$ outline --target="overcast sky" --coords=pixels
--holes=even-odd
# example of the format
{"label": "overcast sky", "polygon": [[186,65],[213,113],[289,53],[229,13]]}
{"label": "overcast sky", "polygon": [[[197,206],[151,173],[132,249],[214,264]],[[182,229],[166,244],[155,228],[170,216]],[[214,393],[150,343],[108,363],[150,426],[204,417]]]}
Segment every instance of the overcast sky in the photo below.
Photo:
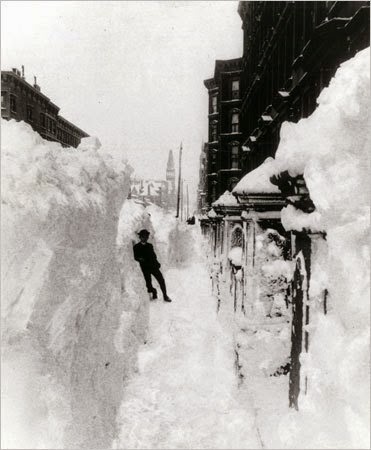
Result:
{"label": "overcast sky", "polygon": [[183,140],[184,177],[194,195],[198,179],[198,162],[202,139],[207,140],[207,92],[202,80],[213,76],[215,59],[228,59],[242,56],[242,38],[241,21],[237,11],[238,1],[186,1],[182,2],[164,1],[96,1],[64,2],[52,1],[32,2],[1,1],[1,24],[2,70],[25,66],[26,80],[32,83],[35,74],[42,91],[61,108],[61,114],[91,135],[98,136],[104,146],[126,156],[138,175],[142,177],[164,179],[168,152],[172,148],[177,162],[179,143]]}

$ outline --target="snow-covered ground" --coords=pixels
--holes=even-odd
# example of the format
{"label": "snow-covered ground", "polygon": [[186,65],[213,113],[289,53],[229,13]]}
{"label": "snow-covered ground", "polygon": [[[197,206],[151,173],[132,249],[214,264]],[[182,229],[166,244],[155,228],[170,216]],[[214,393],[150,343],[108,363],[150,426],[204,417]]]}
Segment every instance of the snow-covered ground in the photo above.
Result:
{"label": "snow-covered ground", "polygon": [[131,250],[131,233],[125,233],[124,219],[128,217],[132,227],[141,227],[149,218],[141,206],[128,204],[120,210],[129,190],[130,169],[125,162],[113,160],[94,138],[84,140],[78,149],[63,149],[59,144],[45,141],[26,124],[2,121],[2,265],[2,448],[100,448],[109,446],[116,433],[115,422],[126,379],[135,365],[137,346],[143,341],[148,321],[148,307],[143,286],[136,279],[136,262],[123,254]]}
{"label": "snow-covered ground", "polygon": [[[259,440],[254,424],[254,415],[248,404],[243,406],[238,401],[237,377],[235,372],[233,344],[230,333],[224,332],[217,318],[215,298],[211,294],[209,276],[204,262],[193,259],[180,268],[171,269],[166,272],[166,279],[173,302],[169,304],[159,301],[152,302],[150,306],[150,319],[149,332],[146,344],[140,348],[138,372],[125,389],[125,396],[119,417],[121,431],[119,439],[115,442],[115,448],[261,448]],[[199,236],[194,229],[193,240],[194,244],[199,246]]]}
{"label": "snow-covered ground", "polygon": [[[59,144],[43,141],[27,124],[10,121],[2,125],[2,448],[312,448],[346,448],[367,447],[369,432],[369,259],[368,250],[369,222],[367,202],[369,131],[369,49],[344,64],[327,90],[319,97],[319,107],[311,117],[296,124],[285,124],[276,160],[278,170],[289,170],[292,175],[303,173],[317,211],[310,218],[292,209],[284,209],[283,226],[326,231],[326,239],[313,246],[310,294],[311,315],[309,352],[301,356],[302,369],[308,380],[308,395],[300,397],[299,412],[287,408],[287,375],[274,375],[286,361],[289,342],[288,321],[257,323],[241,317],[231,320],[235,306],[228,300],[219,306],[213,296],[201,237],[196,227],[185,226],[153,205],[147,209],[127,198],[131,170],[125,162],[113,160],[95,139],[84,140],[78,149],[63,149]],[[140,268],[132,257],[132,245],[140,228],[149,228],[174,303],[149,302]],[[273,258],[261,263],[260,280],[267,286],[290,268]],[[283,310],[281,285],[276,283],[277,293],[270,311]],[[323,289],[329,289],[327,315],[323,315]],[[271,293],[261,290],[261,298]]]}

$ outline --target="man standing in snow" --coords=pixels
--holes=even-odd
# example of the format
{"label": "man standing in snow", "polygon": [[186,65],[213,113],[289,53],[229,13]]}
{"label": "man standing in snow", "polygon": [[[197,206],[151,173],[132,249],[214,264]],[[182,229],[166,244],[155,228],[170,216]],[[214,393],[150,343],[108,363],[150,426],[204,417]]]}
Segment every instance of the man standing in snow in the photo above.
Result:
{"label": "man standing in snow", "polygon": [[169,302],[173,301],[168,296],[166,290],[166,284],[160,269],[161,266],[153,249],[153,245],[147,242],[150,234],[148,230],[143,229],[138,233],[140,240],[140,242],[134,245],[134,259],[140,263],[140,266],[144,276],[148,292],[152,294],[152,300],[157,299],[157,290],[152,285],[151,275],[155,277],[159,284],[163,294],[164,301]]}

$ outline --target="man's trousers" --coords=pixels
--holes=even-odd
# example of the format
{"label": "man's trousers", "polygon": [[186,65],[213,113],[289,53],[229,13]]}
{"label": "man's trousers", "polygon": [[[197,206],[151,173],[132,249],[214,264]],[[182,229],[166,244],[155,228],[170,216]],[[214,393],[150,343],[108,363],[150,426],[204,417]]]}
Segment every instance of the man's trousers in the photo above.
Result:
{"label": "man's trousers", "polygon": [[154,290],[151,277],[153,275],[159,284],[164,297],[168,296],[167,295],[166,286],[165,281],[161,272],[158,267],[157,269],[151,268],[141,268],[144,276],[148,293],[152,293]]}

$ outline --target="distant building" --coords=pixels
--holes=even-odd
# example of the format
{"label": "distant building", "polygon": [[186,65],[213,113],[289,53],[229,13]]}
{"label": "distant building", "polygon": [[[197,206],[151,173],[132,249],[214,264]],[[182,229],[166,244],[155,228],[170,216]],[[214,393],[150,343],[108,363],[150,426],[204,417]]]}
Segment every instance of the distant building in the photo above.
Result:
{"label": "distant building", "polygon": [[140,180],[134,179],[131,186],[131,190],[129,196],[132,199],[136,199],[140,201],[145,205],[154,204],[165,209],[175,209],[176,205],[175,169],[173,155],[172,151],[170,150],[167,164],[166,175],[166,180],[157,180],[153,179],[145,180]]}
{"label": "distant building", "polygon": [[217,60],[215,64],[214,77],[204,81],[204,85],[208,89],[209,97],[209,112],[208,116],[209,126],[209,133],[207,147],[207,192],[206,201],[209,206],[223,193],[227,190],[231,190],[238,181],[241,175],[240,159],[242,135],[240,127],[241,89],[240,83],[242,58],[227,60]]}
{"label": "distant building", "polygon": [[17,121],[23,121],[27,123],[45,139],[61,143],[65,147],[78,147],[82,138],[90,136],[88,134],[66,119],[59,115],[60,108],[56,105],[45,95],[41,91],[37,83],[36,76],[33,85],[29,84],[25,79],[23,65],[22,68],[22,73],[15,68],[10,71],[1,71],[1,117],[6,120],[13,119]]}
{"label": "distant building", "polygon": [[169,153],[166,172],[166,189],[164,195],[164,204],[167,209],[172,209],[176,207],[176,177],[173,153],[170,149]]}
{"label": "distant building", "polygon": [[207,161],[208,149],[208,143],[202,143],[199,164],[199,180],[197,196],[197,210],[199,214],[204,214],[207,210],[207,204],[206,200],[207,190],[207,169],[208,165]]}

